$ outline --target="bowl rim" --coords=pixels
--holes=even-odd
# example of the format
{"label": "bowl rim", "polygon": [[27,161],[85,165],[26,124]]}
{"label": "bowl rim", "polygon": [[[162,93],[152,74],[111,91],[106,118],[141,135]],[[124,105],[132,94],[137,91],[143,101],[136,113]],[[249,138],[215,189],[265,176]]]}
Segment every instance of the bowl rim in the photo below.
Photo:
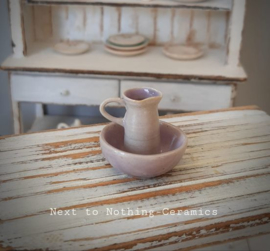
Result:
{"label": "bowl rim", "polygon": [[184,136],[184,140],[182,145],[179,147],[173,150],[161,153],[153,154],[147,154],[147,155],[131,153],[121,150],[113,146],[106,141],[104,135],[105,131],[105,127],[106,128],[115,124],[116,125],[121,126],[116,123],[112,122],[105,126],[102,130],[100,134],[100,145],[102,140],[102,143],[106,144],[106,148],[107,147],[113,151],[117,151],[126,155],[130,156],[143,158],[147,159],[147,158],[155,156],[158,157],[165,157],[182,150],[186,148],[188,143],[188,139],[186,133],[180,129],[173,125],[169,123],[162,121],[160,121],[161,124],[165,124],[171,127],[172,127],[180,132],[180,134]]}

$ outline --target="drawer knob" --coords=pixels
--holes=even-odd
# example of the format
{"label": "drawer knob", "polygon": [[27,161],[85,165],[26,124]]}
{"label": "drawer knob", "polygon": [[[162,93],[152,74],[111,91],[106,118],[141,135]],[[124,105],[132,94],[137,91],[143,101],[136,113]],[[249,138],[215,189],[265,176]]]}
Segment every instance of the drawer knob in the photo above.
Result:
{"label": "drawer knob", "polygon": [[176,102],[180,101],[180,98],[176,96],[174,96],[174,95],[170,97],[170,101],[172,102]]}
{"label": "drawer knob", "polygon": [[60,91],[61,96],[69,96],[70,94],[69,90],[65,90],[61,92]]}

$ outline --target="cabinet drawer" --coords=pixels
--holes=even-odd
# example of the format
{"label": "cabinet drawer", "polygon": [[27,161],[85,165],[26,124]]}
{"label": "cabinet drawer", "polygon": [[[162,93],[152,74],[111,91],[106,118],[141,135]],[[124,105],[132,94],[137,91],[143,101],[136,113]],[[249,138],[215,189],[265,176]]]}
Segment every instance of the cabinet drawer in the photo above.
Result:
{"label": "cabinet drawer", "polygon": [[210,110],[217,109],[227,108],[231,106],[231,102],[232,90],[233,86],[229,85],[203,84],[176,83],[154,82],[123,81],[121,83],[121,93],[128,89],[138,87],[149,87],[154,88],[159,90],[163,93],[163,97],[159,105],[159,109],[190,111]]}
{"label": "cabinet drawer", "polygon": [[93,79],[81,77],[52,76],[48,75],[21,75],[13,74],[11,77],[11,88],[12,96],[15,101],[21,101],[43,103],[82,105],[99,105],[101,102],[110,97],[117,97],[119,92],[119,87],[118,80],[107,80]]}

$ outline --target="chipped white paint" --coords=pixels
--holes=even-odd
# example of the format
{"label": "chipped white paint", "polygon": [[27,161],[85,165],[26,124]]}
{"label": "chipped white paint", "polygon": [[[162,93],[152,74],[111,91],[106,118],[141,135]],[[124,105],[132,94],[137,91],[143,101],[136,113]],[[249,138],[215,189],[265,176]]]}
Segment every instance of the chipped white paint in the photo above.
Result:
{"label": "chipped white paint", "polygon": [[229,66],[224,66],[224,52],[221,50],[211,50],[203,57],[197,60],[189,61],[176,61],[166,57],[162,53],[162,46],[149,46],[147,52],[137,57],[124,58],[115,56],[105,52],[102,45],[92,45],[89,53],[70,58],[56,53],[51,49],[51,44],[43,43],[37,43],[31,48],[36,52],[18,61],[15,57],[10,57],[4,61],[2,66],[6,69],[12,69],[16,68],[32,70],[39,70],[51,72],[52,68],[54,73],[58,71],[68,73],[70,69],[78,73],[87,73],[101,76],[105,73],[107,75],[114,75],[114,77],[119,78],[118,73],[132,75],[127,78],[135,79],[134,78],[145,80],[146,79],[156,79],[157,77],[168,78],[173,77],[177,82],[186,77],[188,80],[201,79],[214,84],[218,81],[227,80],[227,83],[233,81],[246,79],[246,74],[242,67],[237,67],[233,68]]}
{"label": "chipped white paint", "polygon": [[155,44],[155,35],[156,37],[155,31],[156,21],[157,15],[156,17],[157,11],[157,9],[151,8],[135,8],[137,9],[138,21],[138,25],[137,23],[138,29],[138,33],[143,35],[147,37],[150,41],[150,44]]}
{"label": "chipped white paint", "polygon": [[[233,67],[241,65],[240,64],[240,57],[242,41],[242,35],[244,24],[245,10],[246,0],[237,0],[233,1],[233,9],[231,15],[230,25],[229,29],[228,46],[228,56],[227,63]],[[239,25],[234,25],[237,24]]]}
{"label": "chipped white paint", "polygon": [[[25,7],[25,12],[29,13],[31,9],[32,11],[32,22],[35,22],[35,25],[32,24],[32,29],[34,33],[34,39],[40,40],[44,40],[53,35],[53,29],[51,21],[56,16],[52,16],[52,9],[50,6],[46,6],[43,8],[38,8],[37,6],[33,6],[31,7]],[[30,27],[27,28],[30,29]]]}
{"label": "chipped white paint", "polygon": [[173,27],[172,25],[173,33],[173,38],[172,42],[175,43],[185,43],[190,33],[190,22],[191,10],[185,9],[177,9],[173,11],[175,11],[175,14],[173,18]]}
{"label": "chipped white paint", "polygon": [[161,45],[171,41],[172,27],[172,21],[173,21],[171,17],[172,15],[172,10],[170,9],[158,8],[157,11],[156,16],[157,14],[156,21],[156,37],[155,41],[157,45]]}
{"label": "chipped white paint", "polygon": [[85,39],[88,41],[98,42],[103,35],[103,30],[105,29],[101,29],[101,25],[99,26],[95,24],[100,24],[100,23],[102,19],[103,8],[98,6],[95,6],[91,7],[87,6],[86,8],[85,6],[85,21],[84,19],[85,25]]}
{"label": "chipped white paint", "polygon": [[[175,1],[140,1],[104,0],[98,1],[105,6],[91,5],[92,1],[84,0],[77,1],[78,5],[68,4],[74,0],[60,1],[36,1],[10,0],[11,31],[14,44],[14,54],[4,61],[2,68],[8,70],[39,72],[56,72],[78,74],[87,74],[92,77],[123,79],[149,80],[166,79],[180,81],[184,79],[188,82],[196,80],[212,84],[209,88],[213,88],[212,93],[220,93],[214,97],[217,101],[214,106],[209,106],[210,101],[203,99],[197,104],[191,107],[190,102],[180,106],[168,103],[167,108],[177,110],[197,110],[230,107],[233,103],[228,101],[228,90],[233,87],[224,87],[224,93],[220,94],[221,87],[213,87],[218,82],[235,85],[237,81],[242,81],[246,80],[246,74],[239,62],[239,57],[242,35],[244,12],[244,0],[240,0],[233,4],[232,0],[213,0],[200,3],[182,3]],[[72,95],[65,99],[56,95],[47,86],[35,85],[28,92],[24,101],[64,104],[98,105],[102,96],[98,95],[107,92],[107,96],[112,96],[110,90],[115,89],[115,81],[108,81],[113,87],[102,90],[95,80],[91,80],[98,94],[96,99],[94,94],[89,95],[89,101],[85,97],[87,90],[92,89],[92,85],[86,86],[84,91],[76,90],[77,96]],[[119,32],[140,33],[148,37],[152,46],[145,54],[127,59],[108,54],[100,44],[106,40],[109,36]],[[162,45],[168,42],[181,43],[195,43],[204,44],[207,49],[206,56],[194,61],[184,62],[169,59],[162,54]],[[60,40],[81,40],[93,43],[88,53],[74,57],[66,57],[53,51],[52,46]],[[15,133],[23,132],[19,119],[20,115],[17,101],[12,99],[14,110],[14,123]],[[56,88],[66,89],[70,87],[70,80]],[[19,85],[17,93],[26,90],[23,85]],[[197,86],[196,94],[200,93],[201,89]],[[188,93],[194,93],[190,89],[195,86],[190,86]],[[198,101],[197,95],[191,97]],[[164,6],[173,8],[158,8]],[[184,98],[189,100],[189,94]],[[174,100],[174,97],[165,97],[170,99]],[[82,82],[79,78],[75,82]],[[37,114],[42,116],[42,111]],[[117,5],[112,7],[112,3]]]}
{"label": "chipped white paint", "polygon": [[119,89],[117,80],[107,80],[82,78],[62,77],[35,75],[23,75],[11,74],[11,89],[13,100],[18,101],[47,103],[62,104],[71,104],[76,105],[80,104],[87,105],[98,105],[107,98],[118,96]]}
{"label": "chipped white paint", "polygon": [[[0,142],[0,175],[1,185],[0,202],[1,212],[0,242],[3,247],[10,246],[16,250],[20,247],[28,249],[76,250],[95,249],[109,250],[140,249],[163,250],[195,249],[202,245],[216,244],[240,238],[246,238],[259,233],[268,233],[270,224],[269,208],[270,208],[269,186],[270,172],[270,117],[264,112],[250,108],[217,112],[174,116],[162,119],[183,129],[188,135],[189,145],[182,161],[168,174],[159,178],[144,180],[136,180],[119,173],[111,167],[101,154],[98,139],[99,134],[104,125],[91,126],[2,138]],[[132,210],[140,209],[153,210],[153,217],[129,217],[123,214],[117,215],[107,215],[107,208],[119,210],[128,208]],[[179,210],[217,210],[218,216],[190,215],[182,216],[161,214],[164,208]],[[50,208],[76,209],[77,216],[50,216]],[[86,215],[86,208],[99,211],[98,215]]]}
{"label": "chipped white paint", "polygon": [[[190,31],[194,33],[194,42],[198,42],[208,44],[208,34],[212,37],[213,43],[225,48],[226,42],[224,39],[226,34],[227,24],[223,18],[226,12],[209,11],[218,19],[208,19],[208,11],[203,10],[192,11],[184,9],[145,8],[123,7],[74,6],[59,6],[55,5],[49,6],[30,6],[26,5],[24,9],[24,14],[29,13],[31,8],[33,15],[33,23],[29,24],[35,31],[35,36],[31,42],[28,41],[30,48],[34,42],[43,41],[56,41],[60,39],[83,40],[94,42],[100,42],[106,40],[109,36],[120,32],[125,33],[134,33],[141,32],[148,37],[156,44],[163,44],[172,40],[172,35],[176,37],[183,37],[183,43],[190,38]],[[184,33],[182,29],[176,28],[183,25],[188,25],[188,32]],[[207,30],[207,26],[216,27],[216,30]],[[194,26],[190,23],[194,22]]]}
{"label": "chipped white paint", "polygon": [[159,105],[159,109],[177,110],[188,111],[195,111],[215,109],[221,109],[230,107],[231,99],[231,92],[232,86],[228,85],[216,85],[181,83],[151,82],[125,81],[121,81],[121,94],[128,89],[138,87],[136,88],[151,87],[162,91],[163,97]]}
{"label": "chipped white paint", "polygon": [[[103,8],[103,16],[100,18],[103,18],[99,21],[103,23],[100,24],[100,30],[101,28],[102,32],[104,42],[109,36],[114,35],[120,32],[119,22],[120,14],[121,14],[117,8],[113,8],[105,6]],[[96,23],[95,25],[97,25]],[[99,39],[100,41],[100,38]],[[104,61],[103,62],[104,64]]]}
{"label": "chipped white paint", "polygon": [[[235,56],[238,59],[240,48],[243,25],[244,9],[244,0],[240,0],[232,6],[232,1],[226,1],[216,0],[193,4],[185,4],[172,1],[166,1],[166,4],[175,5],[179,5],[184,8],[152,8],[130,7],[118,7],[82,5],[70,5],[66,4],[62,5],[40,5],[38,4],[34,5],[28,4],[24,1],[11,0],[10,4],[11,8],[11,26],[15,44],[16,55],[21,54],[28,49],[27,53],[28,57],[31,61],[36,61],[30,56],[42,51],[44,47],[51,47],[56,41],[69,39],[72,40],[77,39],[92,42],[101,42],[107,39],[111,35],[120,32],[136,33],[139,32],[148,36],[152,44],[163,44],[167,42],[190,42],[207,44],[210,49],[219,48],[219,58],[223,70],[219,72],[214,67],[208,76],[214,76],[217,71],[217,76],[230,78],[232,76],[224,68],[226,52],[226,48],[229,47],[229,59],[227,60],[232,70],[239,73],[235,76],[241,80],[245,79],[245,73],[238,70],[238,64],[235,64],[235,59],[230,58]],[[32,67],[26,63],[14,59],[10,65],[9,60],[2,65],[6,68],[17,67],[26,69]],[[32,68],[58,69],[50,61],[41,59],[37,60],[43,64],[34,64]],[[208,68],[212,69],[211,60],[205,62],[201,61],[198,68],[195,64],[188,68],[193,68],[195,76],[201,74],[195,70],[209,64]],[[141,1],[142,5],[154,4],[163,5],[162,1]],[[66,70],[77,70],[76,63],[64,68]],[[123,64],[113,60],[113,65],[115,65],[121,68]],[[178,70],[183,68],[178,66],[175,61],[170,60]],[[151,62],[146,65],[142,64],[147,73]],[[38,42],[47,43],[43,46],[39,47]],[[160,72],[166,74],[166,66]],[[88,70],[95,70],[95,68],[88,66]],[[112,61],[104,58],[102,60],[107,62]],[[45,58],[51,58],[50,52]],[[79,69],[84,71],[84,67],[80,66]],[[130,69],[125,69],[125,72],[130,72]],[[155,50],[155,53],[159,54],[159,50]],[[149,73],[156,73],[152,69]],[[147,61],[152,61],[151,56]],[[165,63],[170,69],[170,64]],[[215,11],[219,9],[224,11]],[[158,62],[163,61],[160,58]],[[52,57],[51,61],[55,61]],[[109,68],[112,64],[108,64]],[[104,71],[106,69],[99,68]],[[180,71],[179,74],[184,75]],[[230,23],[230,30],[228,26]]]}
{"label": "chipped white paint", "polygon": [[[189,38],[191,42],[197,42],[203,44],[207,44],[208,38],[209,35],[212,34],[208,28],[208,26],[214,25],[215,22],[207,17],[209,17],[208,12],[207,12],[199,10],[197,11],[193,11],[192,16],[193,14],[193,20],[191,20],[190,25],[190,38]],[[221,26],[223,25],[222,15],[224,15],[224,12],[213,12],[214,15],[214,13],[218,13],[218,15],[220,19],[217,23],[220,28],[219,32],[221,33],[221,37],[225,32],[225,28]],[[217,42],[220,46],[224,45],[224,41],[219,41],[219,43]],[[207,45],[210,47],[210,44]]]}
{"label": "chipped white paint", "polygon": [[120,33],[137,33],[138,31],[138,16],[137,9],[135,8],[128,7],[124,8],[118,8],[118,12],[122,13],[121,14],[120,18],[119,16],[120,28]]}
{"label": "chipped white paint", "polygon": [[10,3],[10,15],[11,35],[12,39],[13,45],[12,43],[14,55],[16,57],[23,57],[25,51],[24,42],[24,36],[22,27],[24,26],[22,16],[23,9],[22,11],[21,1],[15,0],[10,0],[9,5]]}
{"label": "chipped white paint", "polygon": [[[212,48],[218,48],[223,44],[227,44],[227,38],[228,20],[230,13],[228,12],[216,13],[218,12],[209,12],[209,17],[208,15],[210,22],[208,23],[209,35],[209,46]],[[226,32],[222,33],[219,31],[222,30]]]}
{"label": "chipped white paint", "polygon": [[[13,123],[14,133],[19,133],[23,131],[22,128],[21,118],[20,113],[20,107],[19,102],[18,102],[14,100],[12,100],[12,109]],[[13,99],[12,93],[11,96]]]}
{"label": "chipped white paint", "polygon": [[36,104],[35,105],[35,112],[36,118],[40,118],[44,117],[44,112],[43,105],[38,103]]}
{"label": "chipped white paint", "polygon": [[[242,14],[239,18],[243,18],[244,6],[238,4],[232,9],[232,1],[214,1],[187,6],[199,9],[186,8],[185,4],[178,9],[172,8],[165,9],[161,8],[117,7],[82,5],[29,5],[24,1],[17,1],[11,0],[10,4],[11,10],[11,26],[15,44],[15,54],[3,63],[3,68],[11,70],[16,69],[28,70],[57,71],[94,74],[95,76],[110,75],[115,76],[132,73],[131,78],[151,79],[172,77],[177,80],[181,80],[184,76],[189,80],[198,79],[206,80],[211,77],[210,82],[223,80],[232,81],[242,80],[246,78],[246,74],[241,66],[231,67],[231,64],[225,66],[226,48],[230,37],[229,47],[236,45],[236,52],[241,40],[241,31],[243,24],[239,26],[235,20],[238,12]],[[116,57],[105,52],[102,47],[98,45],[92,46],[90,53],[75,57],[70,60],[66,57],[55,53],[51,48],[55,41],[70,39],[78,39],[93,42],[100,42],[106,40],[109,36],[119,32],[140,32],[149,38],[152,45],[163,44],[167,42],[179,42],[184,43],[189,42],[206,44],[211,49],[206,56],[198,60],[189,62],[177,62],[167,58],[161,53],[162,47],[150,47],[147,53],[138,57],[130,58],[128,65],[125,59]],[[106,92],[106,96],[114,96],[109,90],[114,89],[114,94],[117,89],[114,81],[105,81],[113,87],[104,88],[98,85],[94,89],[98,95],[92,94],[87,97],[85,93],[97,83],[91,79],[92,85],[83,85],[85,90],[79,89],[75,90],[71,80],[57,84],[56,89],[48,88],[49,83],[43,86],[32,82],[27,83],[28,89],[23,83],[15,86],[11,82],[13,97],[19,95],[18,100],[23,101],[64,104],[98,105]],[[201,92],[198,85],[193,92],[193,86],[186,86],[188,95],[184,99],[190,99],[200,100],[199,104],[191,105],[192,102],[175,102],[175,96],[166,96],[167,105],[160,109],[187,110],[194,110],[213,109],[229,107],[233,104],[228,101],[228,90],[232,87],[224,86],[225,92],[220,92],[221,88],[213,85],[209,87],[211,93],[220,94],[212,96],[206,95],[201,99],[197,94]],[[19,103],[14,98],[13,103],[14,125],[15,133],[23,132],[20,117]],[[71,88],[76,94],[68,97],[61,97],[62,89],[66,91]],[[21,52],[26,51],[27,46],[27,57],[20,60],[15,59]],[[210,97],[215,99],[214,106],[206,99]],[[229,17],[231,11],[230,29],[228,29]],[[212,7],[224,10],[216,12]],[[18,82],[25,82],[24,79],[18,79]],[[153,3],[162,5],[162,1]],[[75,82],[83,82],[80,78]],[[47,82],[45,75],[43,82]],[[177,4],[171,1],[170,5]],[[206,91],[206,86],[201,87]],[[55,80],[67,80],[55,78]]]}
{"label": "chipped white paint", "polygon": [[49,103],[65,105],[99,105],[101,102],[110,97],[114,97],[118,96],[119,90],[119,81],[115,80],[97,79],[79,78],[64,76],[55,76],[29,75],[11,74],[10,81],[13,113],[14,129],[14,133],[22,133],[23,131],[21,120],[20,102],[34,102],[39,103],[36,107],[36,117],[43,117],[43,111],[41,104],[47,104]]}

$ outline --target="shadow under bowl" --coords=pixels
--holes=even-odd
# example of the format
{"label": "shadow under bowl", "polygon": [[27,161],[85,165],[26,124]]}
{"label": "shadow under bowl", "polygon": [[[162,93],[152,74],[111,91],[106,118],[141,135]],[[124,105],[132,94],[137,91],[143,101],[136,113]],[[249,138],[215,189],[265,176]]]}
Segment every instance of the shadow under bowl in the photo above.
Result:
{"label": "shadow under bowl", "polygon": [[166,173],[176,166],[183,156],[187,146],[187,137],[183,131],[172,125],[165,122],[160,122],[160,134],[161,140],[160,149],[160,153],[149,155],[134,154],[124,150],[124,128],[116,123],[111,123],[103,129],[100,135],[100,143],[103,154],[109,163],[115,168],[124,173],[137,178],[149,178],[158,176]]}

